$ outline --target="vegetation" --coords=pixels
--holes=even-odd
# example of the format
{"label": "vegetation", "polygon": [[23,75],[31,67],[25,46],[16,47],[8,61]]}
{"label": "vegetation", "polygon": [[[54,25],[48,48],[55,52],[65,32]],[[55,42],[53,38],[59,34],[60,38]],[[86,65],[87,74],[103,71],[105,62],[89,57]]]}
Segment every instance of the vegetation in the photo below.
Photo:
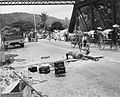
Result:
{"label": "vegetation", "polygon": [[[19,27],[21,31],[27,32],[28,31],[31,29],[34,29],[34,16],[33,14],[25,13],[12,13],[10,14],[0,14],[0,22],[1,20],[0,24],[0,28],[4,28],[2,27],[6,26]],[[42,15],[35,14],[37,15],[35,15],[36,21],[37,30],[43,29],[45,27],[46,30],[50,30],[51,26],[54,22],[60,22],[64,28],[67,28],[69,25],[69,20],[67,19],[63,20],[65,19],[58,19],[54,17],[49,16],[45,13],[44,12],[40,14]]]}
{"label": "vegetation", "polygon": [[27,32],[31,30],[32,29],[34,29],[34,25],[30,22],[22,21],[17,21],[19,22],[15,22],[10,25],[11,27],[16,28],[20,28],[20,31],[25,32]]}
{"label": "vegetation", "polygon": [[40,16],[39,14],[41,21],[41,28],[46,29],[47,25],[46,24],[47,17],[48,17],[46,13],[44,11],[43,14],[42,12]]}
{"label": "vegetation", "polygon": [[59,22],[54,22],[51,26],[51,31],[56,30],[63,30],[65,28],[61,25],[63,24]]}

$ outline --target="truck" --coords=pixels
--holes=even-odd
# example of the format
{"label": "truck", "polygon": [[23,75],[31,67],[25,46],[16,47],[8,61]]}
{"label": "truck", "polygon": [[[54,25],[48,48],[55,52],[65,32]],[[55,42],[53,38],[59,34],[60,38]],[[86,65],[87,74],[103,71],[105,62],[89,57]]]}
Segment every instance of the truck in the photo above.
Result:
{"label": "truck", "polygon": [[7,48],[12,45],[12,46],[19,45],[20,47],[24,47],[24,38],[23,31],[22,33],[19,29],[15,28],[13,28],[9,30],[2,30],[1,36],[2,40],[3,46],[5,49],[9,49]]}

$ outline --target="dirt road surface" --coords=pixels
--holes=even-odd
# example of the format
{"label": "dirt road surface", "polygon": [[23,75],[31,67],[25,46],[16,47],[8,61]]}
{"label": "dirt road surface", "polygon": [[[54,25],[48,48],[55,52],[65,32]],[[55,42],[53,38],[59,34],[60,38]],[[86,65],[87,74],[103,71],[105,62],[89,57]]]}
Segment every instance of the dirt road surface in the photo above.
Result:
{"label": "dirt road surface", "polygon": [[[94,61],[90,60],[86,61],[82,60],[77,62],[65,63],[66,69],[66,76],[64,77],[55,77],[55,74],[53,69],[49,74],[44,75],[37,72],[33,74],[34,79],[38,80],[43,81],[36,84],[33,84],[33,87],[38,91],[42,92],[43,95],[48,95],[48,97],[120,97],[120,51],[115,52],[117,51],[107,49],[103,50],[99,50],[98,48],[92,46],[91,49],[91,55],[95,56],[99,55],[103,55],[105,56],[104,58],[99,60],[100,61]],[[17,54],[19,55],[15,58],[18,59],[24,59],[24,61],[16,61],[11,65],[15,67],[24,66],[40,63],[48,61],[53,61],[63,59],[65,58],[65,53],[68,51],[73,50],[77,51],[79,47],[73,48],[72,49],[70,43],[66,43],[62,41],[58,42],[59,41],[53,41],[49,42],[48,40],[39,40],[39,42],[36,42],[26,43],[24,48],[11,49],[8,53]],[[41,57],[45,57],[46,56],[50,56],[50,58],[46,59],[41,59]]]}

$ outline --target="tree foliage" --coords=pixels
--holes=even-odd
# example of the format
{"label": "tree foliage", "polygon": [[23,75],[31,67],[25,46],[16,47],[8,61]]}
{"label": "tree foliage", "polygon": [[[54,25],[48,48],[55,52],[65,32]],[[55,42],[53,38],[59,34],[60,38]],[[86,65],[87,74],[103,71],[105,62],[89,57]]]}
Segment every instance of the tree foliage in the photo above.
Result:
{"label": "tree foliage", "polygon": [[26,32],[31,30],[29,29],[34,29],[34,27],[33,23],[24,21],[17,21],[19,22],[15,22],[10,25],[13,27],[20,28],[20,31]]}
{"label": "tree foliage", "polygon": [[62,25],[63,24],[59,22],[56,22],[52,23],[51,27],[51,31],[56,30],[63,30],[64,29]]}
{"label": "tree foliage", "polygon": [[40,27],[43,28],[47,27],[46,26],[46,21],[48,16],[47,15],[45,12],[42,12],[41,15],[39,15],[41,19],[41,23]]}

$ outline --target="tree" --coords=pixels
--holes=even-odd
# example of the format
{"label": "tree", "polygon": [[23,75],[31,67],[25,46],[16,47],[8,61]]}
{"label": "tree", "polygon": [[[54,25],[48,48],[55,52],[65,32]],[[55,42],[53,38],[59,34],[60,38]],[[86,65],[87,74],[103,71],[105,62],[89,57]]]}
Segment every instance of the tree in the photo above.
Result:
{"label": "tree", "polygon": [[64,29],[62,25],[63,24],[59,22],[56,22],[52,23],[51,27],[51,31],[56,30],[63,30]]}
{"label": "tree", "polygon": [[27,32],[31,30],[29,29],[34,29],[34,27],[33,23],[25,21],[19,21],[12,23],[11,26],[16,28],[20,28],[20,31],[25,32]]}
{"label": "tree", "polygon": [[40,14],[42,15],[39,15],[41,19],[41,27],[45,29],[46,27],[46,21],[48,16],[47,15],[44,11],[43,13]]}

